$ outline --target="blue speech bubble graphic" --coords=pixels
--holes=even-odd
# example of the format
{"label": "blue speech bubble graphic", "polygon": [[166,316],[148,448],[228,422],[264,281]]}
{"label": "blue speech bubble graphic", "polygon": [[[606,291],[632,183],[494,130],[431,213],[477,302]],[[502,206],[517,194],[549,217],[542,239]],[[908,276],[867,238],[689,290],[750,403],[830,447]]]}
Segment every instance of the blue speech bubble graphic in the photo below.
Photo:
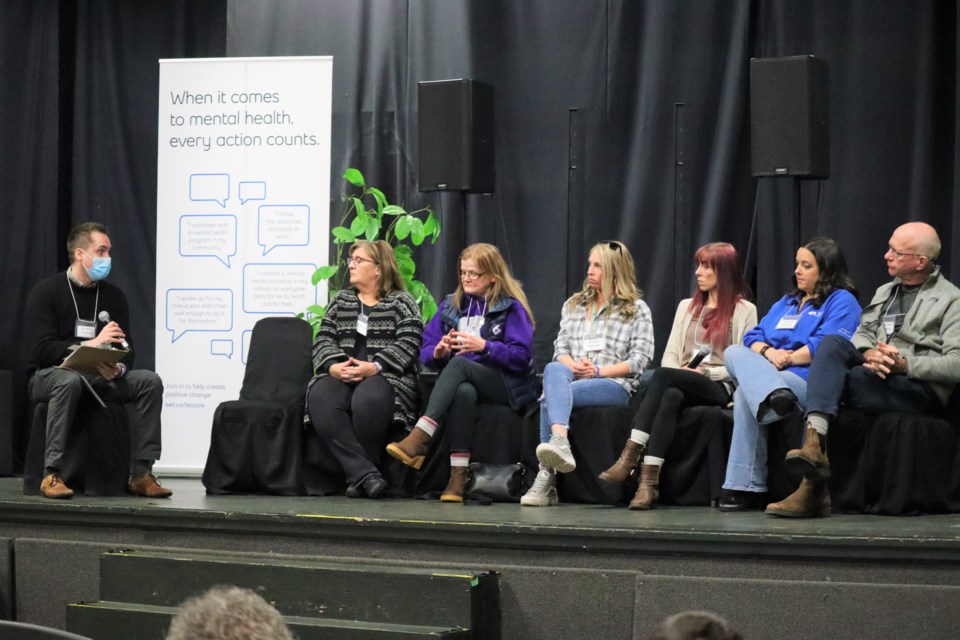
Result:
{"label": "blue speech bubble graphic", "polygon": [[166,329],[172,332],[171,342],[175,342],[186,333],[192,331],[221,332],[233,330],[233,291],[228,289],[168,289],[166,293]]}
{"label": "blue speech bubble graphic", "polygon": [[262,205],[258,207],[258,244],[263,247],[264,256],[278,246],[305,246],[309,243],[310,231],[310,206],[301,205]]}
{"label": "blue speech bubble graphic", "polygon": [[212,173],[208,174],[194,174],[190,175],[189,184],[189,199],[195,201],[213,201],[218,203],[222,207],[226,208],[226,203],[230,197],[230,175],[222,173]]}
{"label": "blue speech bubble graphic", "polygon": [[250,201],[261,201],[266,199],[266,181],[244,181],[239,183],[238,194],[241,204],[245,204]]}
{"label": "blue speech bubble graphic", "polygon": [[230,258],[237,254],[237,217],[232,215],[181,215],[179,222],[179,252],[182,257],[211,257],[218,260],[230,268]]}
{"label": "blue speech bubble graphic", "polygon": [[228,359],[232,359],[234,345],[234,341],[229,339],[214,339],[210,341],[210,355],[219,355],[227,357]]}

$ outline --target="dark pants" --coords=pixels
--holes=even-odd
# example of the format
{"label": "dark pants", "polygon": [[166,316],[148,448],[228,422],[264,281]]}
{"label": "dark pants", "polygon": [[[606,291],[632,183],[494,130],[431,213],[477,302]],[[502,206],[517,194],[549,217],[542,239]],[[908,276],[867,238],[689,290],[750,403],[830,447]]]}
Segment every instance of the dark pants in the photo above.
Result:
{"label": "dark pants", "polygon": [[348,384],[329,376],[318,379],[310,388],[307,397],[307,409],[315,431],[340,465],[349,484],[357,484],[374,475],[379,475],[378,464],[387,441],[389,429],[393,419],[394,401],[393,388],[383,376],[375,375],[354,384]]}
{"label": "dark pants", "polygon": [[845,405],[873,413],[892,412],[938,413],[943,407],[937,396],[925,382],[909,378],[905,375],[892,375],[884,379],[863,367],[865,359],[850,341],[838,335],[824,337],[817,349],[809,370],[806,399],[807,413],[816,412],[832,416],[837,415],[841,399]]}
{"label": "dark pants", "polygon": [[632,428],[651,434],[645,454],[664,459],[674,438],[678,416],[681,409],[688,406],[726,406],[730,400],[730,394],[722,383],[711,380],[700,373],[668,367],[660,367],[654,371],[648,380],[645,394],[632,423]]}
{"label": "dark pants", "polygon": [[[148,471],[161,454],[161,413],[163,397],[163,384],[155,372],[143,370],[129,370],[126,374],[109,383],[99,376],[85,376],[103,400],[124,404],[134,403],[135,409],[131,427],[131,472]],[[60,470],[67,433],[73,422],[78,401],[87,390],[78,372],[53,367],[40,370],[30,380],[30,396],[33,402],[48,402],[46,433],[45,464],[47,471]]]}
{"label": "dark pants", "polygon": [[425,415],[438,423],[446,415],[445,427],[448,434],[451,452],[464,453],[470,451],[477,404],[481,401],[486,404],[509,405],[509,397],[504,380],[500,373],[492,368],[464,358],[453,357],[439,375],[431,395]]}

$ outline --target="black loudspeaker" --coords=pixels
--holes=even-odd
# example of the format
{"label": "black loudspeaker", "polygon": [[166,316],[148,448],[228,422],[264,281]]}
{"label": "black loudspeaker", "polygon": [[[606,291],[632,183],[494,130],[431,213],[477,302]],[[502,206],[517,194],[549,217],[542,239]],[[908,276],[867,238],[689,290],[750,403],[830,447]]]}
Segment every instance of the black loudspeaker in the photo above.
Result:
{"label": "black loudspeaker", "polygon": [[792,176],[810,178],[828,178],[830,172],[827,85],[827,66],[825,62],[811,55],[777,58],[759,58],[750,60],[750,91],[752,170],[754,176]]}
{"label": "black loudspeaker", "polygon": [[480,193],[489,193],[495,191],[494,100],[493,86],[469,78],[452,80],[418,82],[419,115],[420,191],[447,190]]}

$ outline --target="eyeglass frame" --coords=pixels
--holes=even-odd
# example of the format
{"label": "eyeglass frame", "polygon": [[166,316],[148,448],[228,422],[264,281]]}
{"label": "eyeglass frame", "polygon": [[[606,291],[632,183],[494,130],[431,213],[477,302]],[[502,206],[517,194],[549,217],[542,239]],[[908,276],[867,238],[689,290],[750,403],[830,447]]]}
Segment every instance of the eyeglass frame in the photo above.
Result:
{"label": "eyeglass frame", "polygon": [[619,241],[613,240],[604,240],[600,242],[606,244],[609,248],[614,249],[618,252],[622,254],[622,249],[623,249],[622,245]]}
{"label": "eyeglass frame", "polygon": [[921,253],[905,252],[898,251],[888,244],[888,249],[886,253],[893,253],[897,259],[899,259],[905,256],[924,257],[928,259],[930,258]]}
{"label": "eyeglass frame", "polygon": [[466,280],[473,281],[478,279],[488,274],[485,272],[479,272],[465,271],[461,270],[459,273],[460,280]]}
{"label": "eyeglass frame", "polygon": [[360,257],[349,256],[346,260],[348,268],[352,264],[356,262],[361,264],[364,262],[369,262],[375,265],[379,265],[379,263],[373,259]]}

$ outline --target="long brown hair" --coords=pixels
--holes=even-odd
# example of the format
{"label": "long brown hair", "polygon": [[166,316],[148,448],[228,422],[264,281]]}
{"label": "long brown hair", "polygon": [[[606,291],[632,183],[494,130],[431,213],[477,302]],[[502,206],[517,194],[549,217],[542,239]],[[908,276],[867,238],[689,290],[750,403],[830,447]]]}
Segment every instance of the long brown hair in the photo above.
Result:
{"label": "long brown hair", "polygon": [[357,250],[361,249],[368,254],[379,268],[380,272],[377,280],[378,298],[383,298],[393,291],[407,291],[400,274],[393,249],[390,244],[383,240],[371,241],[362,240],[354,243],[348,251],[351,258]]}
{"label": "long brown hair", "polygon": [[[642,298],[642,291],[637,288],[635,265],[631,254],[625,244],[619,241],[604,241],[593,246],[587,255],[597,252],[600,259],[602,271],[601,290],[604,299],[612,312],[617,312],[627,321],[631,320],[636,312],[636,300]],[[582,290],[569,298],[566,304],[570,310],[580,304],[586,306],[597,301],[597,290],[593,289],[585,277]]]}
{"label": "long brown hair", "polygon": [[[711,315],[703,320],[705,336],[715,350],[721,350],[728,346],[730,337],[730,324],[737,305],[741,299],[748,299],[752,292],[743,277],[737,250],[730,243],[716,242],[701,246],[694,255],[694,263],[712,268],[717,278],[717,307]],[[693,317],[701,313],[710,294],[695,288],[688,311]]]}
{"label": "long brown hair", "polygon": [[[485,296],[488,305],[494,305],[503,294],[517,299],[525,310],[532,325],[535,323],[533,314],[520,282],[514,278],[497,247],[487,243],[477,243],[466,247],[460,255],[458,263],[458,270],[460,261],[471,260],[476,263],[477,267],[482,273],[490,275],[493,280]],[[464,292],[461,280],[454,294],[454,302],[459,310],[462,303]]]}

